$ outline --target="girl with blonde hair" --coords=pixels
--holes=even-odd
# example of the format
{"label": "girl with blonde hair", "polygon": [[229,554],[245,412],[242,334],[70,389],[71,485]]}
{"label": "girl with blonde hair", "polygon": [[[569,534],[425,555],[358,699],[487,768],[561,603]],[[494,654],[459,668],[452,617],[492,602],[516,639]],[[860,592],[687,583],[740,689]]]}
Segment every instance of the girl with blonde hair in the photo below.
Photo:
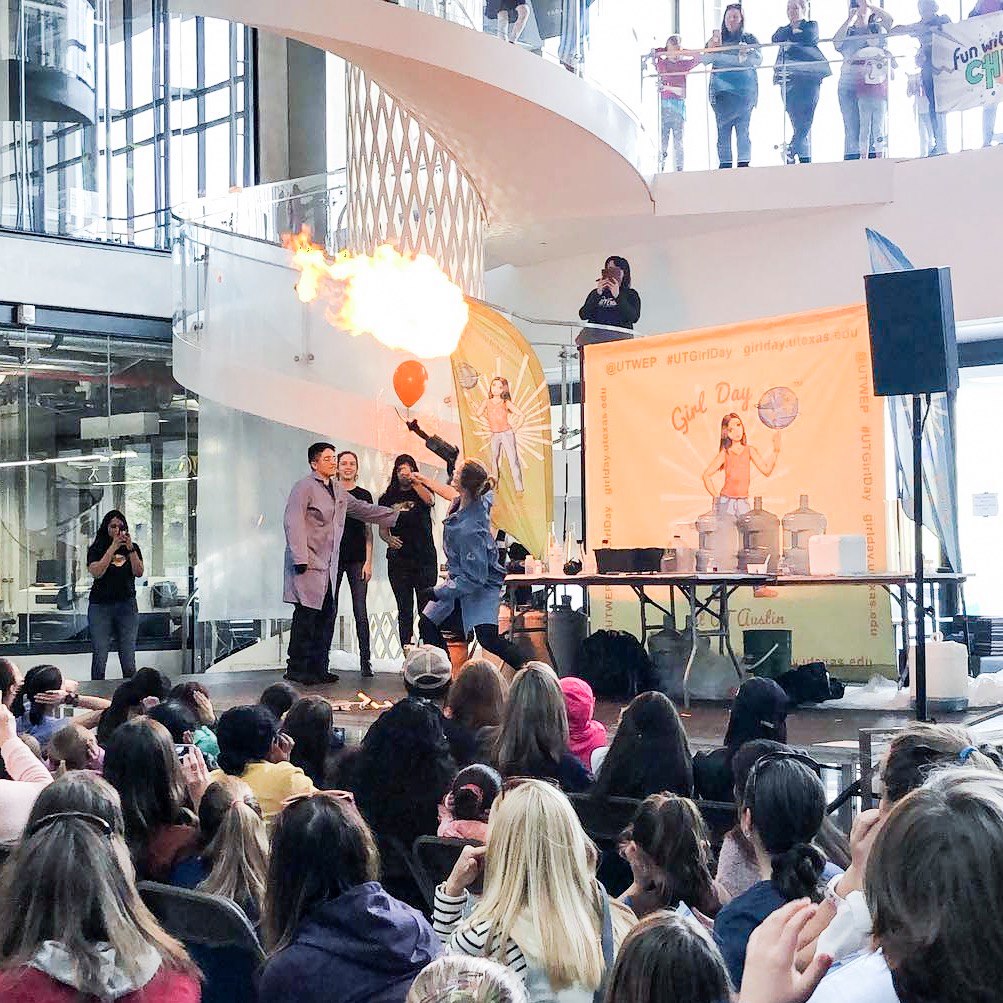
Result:
{"label": "girl with blonde hair", "polygon": [[249,786],[239,778],[226,776],[209,785],[199,804],[198,814],[201,835],[206,844],[199,856],[187,859],[176,865],[170,876],[170,883],[225,897],[236,903],[254,924],[260,917],[268,866],[268,834],[261,810]]}
{"label": "girl with blonde hair", "polygon": [[[635,921],[630,909],[610,900],[595,877],[597,850],[584,832],[568,799],[556,787],[541,780],[526,779],[511,783],[496,800],[490,816],[487,847],[466,847],[446,881],[435,890],[433,924],[451,952],[494,958],[513,970],[525,983],[531,999],[555,998],[564,1003],[589,1003],[601,989],[619,946]],[[464,919],[469,887],[483,870],[484,894],[468,917]]]}

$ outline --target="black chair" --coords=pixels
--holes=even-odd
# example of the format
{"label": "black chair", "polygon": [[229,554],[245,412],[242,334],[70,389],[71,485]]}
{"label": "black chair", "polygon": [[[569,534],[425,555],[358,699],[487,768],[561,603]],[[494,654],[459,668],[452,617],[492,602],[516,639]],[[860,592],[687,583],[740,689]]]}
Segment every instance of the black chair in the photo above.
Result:
{"label": "black chair", "polygon": [[144,902],[164,929],[183,943],[204,976],[202,1003],[230,1003],[256,1000],[256,977],[266,957],[254,929],[244,912],[234,902],[222,897],[147,881],[138,883],[138,890]]}
{"label": "black chair", "polygon": [[640,800],[622,797],[596,798],[586,794],[570,794],[568,796],[585,831],[596,843],[615,842],[623,831],[633,820],[641,804]]}
{"label": "black chair", "polygon": [[596,844],[601,853],[596,876],[610,895],[616,897],[623,893],[630,885],[632,878],[629,866],[619,855],[620,835],[632,822],[641,804],[639,800],[621,797],[597,798],[584,794],[569,794],[569,798],[585,831]]}
{"label": "black chair", "polygon": [[731,803],[700,800],[696,800],[696,804],[702,816],[710,836],[712,846],[715,852],[719,850],[727,833],[736,825],[737,817],[737,810],[735,805]]}
{"label": "black chair", "polygon": [[429,889],[424,881],[411,850],[398,837],[378,837],[378,843],[381,859],[381,882],[388,893],[430,917],[432,913],[434,900],[434,884]]}
{"label": "black chair", "polygon": [[479,841],[455,838],[419,836],[413,845],[412,856],[415,868],[416,877],[424,895],[432,906],[434,902],[434,890],[448,876],[459,857],[464,846],[477,846],[482,845]]}

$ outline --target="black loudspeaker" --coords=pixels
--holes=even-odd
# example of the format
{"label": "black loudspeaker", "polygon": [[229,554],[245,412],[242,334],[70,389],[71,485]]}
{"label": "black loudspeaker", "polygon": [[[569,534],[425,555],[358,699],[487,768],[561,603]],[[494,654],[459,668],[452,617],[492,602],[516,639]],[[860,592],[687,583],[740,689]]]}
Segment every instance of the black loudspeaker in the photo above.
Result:
{"label": "black loudspeaker", "polygon": [[914,395],[958,389],[958,363],[950,268],[928,268],[864,276],[869,324],[874,390],[876,396]]}

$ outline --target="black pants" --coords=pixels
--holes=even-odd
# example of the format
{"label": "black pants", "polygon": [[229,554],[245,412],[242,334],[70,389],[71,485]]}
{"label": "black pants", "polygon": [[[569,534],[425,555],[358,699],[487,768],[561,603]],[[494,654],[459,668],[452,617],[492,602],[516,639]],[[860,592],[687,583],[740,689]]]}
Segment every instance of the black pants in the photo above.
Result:
{"label": "black pants", "polygon": [[[515,669],[520,669],[525,662],[525,658],[517,647],[499,632],[497,623],[477,625],[473,627],[473,632],[482,648],[500,658]],[[464,627],[459,603],[457,603],[452,613],[440,627],[423,615],[419,616],[419,626],[420,636],[423,643],[436,646],[448,651],[444,633],[450,633],[464,638],[468,635]]]}
{"label": "black pants", "polygon": [[398,628],[401,647],[411,644],[413,639],[415,608],[416,599],[419,612],[429,599],[429,592],[434,587],[436,578],[434,569],[431,573],[410,569],[402,570],[388,564],[388,576],[398,609]]}
{"label": "black pants", "polygon": [[331,587],[329,582],[321,610],[316,610],[297,603],[294,607],[288,649],[287,670],[290,674],[305,679],[322,679],[328,669],[334,630],[335,609]]}
{"label": "black pants", "polygon": [[787,160],[792,163],[795,157],[803,164],[811,161],[811,149],[810,134],[819,97],[821,81],[814,77],[807,78],[794,76],[786,83],[785,98],[786,110],[791,121],[793,132]]}
{"label": "black pants", "polygon": [[343,577],[347,576],[351,597],[355,624],[359,642],[360,661],[363,667],[369,667],[371,660],[371,644],[367,605],[367,596],[368,584],[363,577],[362,570],[364,565],[360,563],[350,563],[345,565],[339,565],[334,596],[334,607],[332,622],[337,619],[338,596],[340,592]]}

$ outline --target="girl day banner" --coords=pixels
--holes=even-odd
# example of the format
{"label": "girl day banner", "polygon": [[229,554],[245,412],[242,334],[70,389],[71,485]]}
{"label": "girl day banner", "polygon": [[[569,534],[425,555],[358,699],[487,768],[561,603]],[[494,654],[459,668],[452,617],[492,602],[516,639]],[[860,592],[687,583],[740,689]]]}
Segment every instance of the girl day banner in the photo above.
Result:
{"label": "girl day banner", "polygon": [[549,391],[538,356],[520,332],[501,314],[475,299],[468,299],[469,321],[451,358],[463,443],[463,456],[484,461],[497,481],[492,519],[496,528],[503,529],[536,555],[546,551],[548,534],[553,518],[553,460]]}
{"label": "girl day banner", "polygon": [[[873,396],[866,307],[858,305],[715,328],[588,346],[584,354],[588,547],[667,547],[678,534],[689,547],[697,546],[696,521],[718,503],[737,518],[760,501],[763,509],[779,518],[798,509],[805,494],[810,509],[825,516],[828,533],[864,535],[870,571],[885,570],[884,414],[882,402]],[[733,645],[741,651],[742,629],[761,627],[792,629],[795,662],[822,660],[837,667],[844,678],[866,678],[874,671],[894,672],[894,648],[888,596],[881,588],[821,586],[736,592],[731,607]],[[603,626],[637,627],[637,605],[610,592],[593,605],[593,629]]]}

